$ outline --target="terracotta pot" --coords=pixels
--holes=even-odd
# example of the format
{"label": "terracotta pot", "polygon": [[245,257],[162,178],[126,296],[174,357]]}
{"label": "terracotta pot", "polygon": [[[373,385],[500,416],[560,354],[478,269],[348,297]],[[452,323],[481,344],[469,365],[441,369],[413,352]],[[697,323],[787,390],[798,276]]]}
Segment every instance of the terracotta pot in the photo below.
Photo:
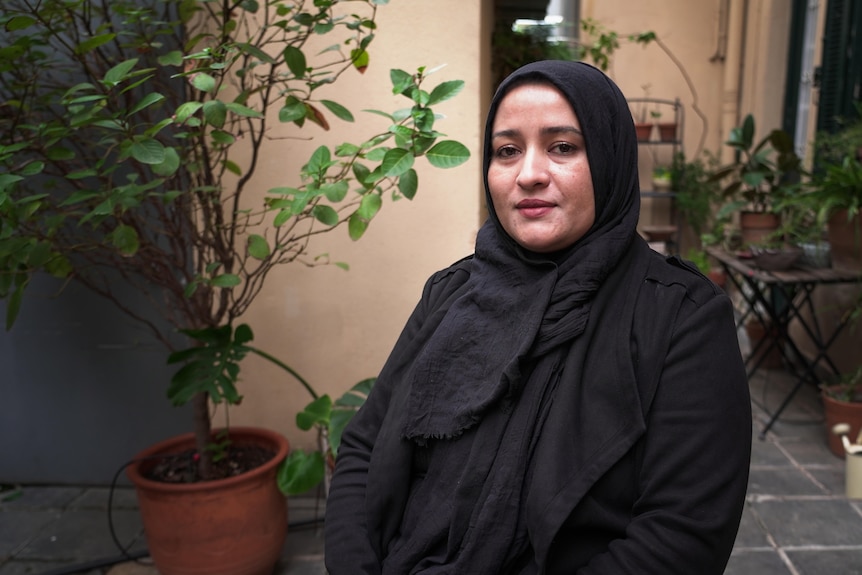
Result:
{"label": "terracotta pot", "polygon": [[709,271],[707,275],[709,279],[719,287],[724,289],[726,285],[727,277],[726,272],[722,268],[716,267],[712,267]]}
{"label": "terracotta pot", "polygon": [[740,214],[740,228],[743,244],[746,247],[752,244],[764,243],[769,237],[780,225],[780,219],[777,214],[766,212],[758,212],[742,211]]}
{"label": "terracotta pot", "polygon": [[831,249],[832,258],[835,263],[847,267],[862,268],[862,219],[859,212],[849,220],[847,210],[838,210],[830,216],[828,223],[828,238]]}
{"label": "terracotta pot", "polygon": [[657,123],[660,141],[665,142],[672,142],[676,140],[677,124],[675,123]]}
{"label": "terracotta pot", "polygon": [[635,123],[636,134],[637,136],[637,140],[641,142],[645,142],[650,140],[653,127],[653,123]]}
{"label": "terracotta pot", "polygon": [[[274,432],[263,429],[234,427],[229,431],[232,442],[267,446],[276,452],[276,456],[264,465],[245,474],[222,480],[184,484],[168,484],[147,479],[143,474],[155,464],[155,459],[143,460],[128,468],[127,475],[136,487],[142,520],[150,553],[160,575],[271,575],[280,556],[287,532],[287,506],[285,496],[277,489],[276,474],[278,465],[286,457],[289,448],[287,440]],[[194,446],[193,434],[188,434],[161,442],[139,453],[137,460],[155,455],[181,452]]]}
{"label": "terracotta pot", "polygon": [[862,402],[847,402],[838,400],[830,396],[827,391],[837,386],[825,386],[821,392],[821,396],[823,404],[827,438],[830,451],[838,457],[844,458],[845,452],[842,442],[839,436],[832,433],[833,426],[838,423],[847,423],[850,427],[850,431],[847,435],[854,442],[862,426]]}
{"label": "terracotta pot", "polygon": [[[783,366],[782,356],[781,351],[778,346],[782,344],[774,345],[770,342],[764,342],[761,346],[760,342],[766,335],[766,331],[763,325],[757,320],[751,320],[746,323],[746,330],[752,352],[757,348],[757,355],[751,357],[752,365],[755,363],[762,369],[777,369]],[[777,330],[772,326],[770,326],[770,338],[777,338]]]}

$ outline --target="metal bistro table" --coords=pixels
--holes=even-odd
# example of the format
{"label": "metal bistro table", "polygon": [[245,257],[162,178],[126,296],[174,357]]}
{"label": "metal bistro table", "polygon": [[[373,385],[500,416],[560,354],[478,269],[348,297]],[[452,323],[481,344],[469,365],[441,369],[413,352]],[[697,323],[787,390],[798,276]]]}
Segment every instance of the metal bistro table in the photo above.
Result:
{"label": "metal bistro table", "polygon": [[[837,376],[841,374],[829,355],[829,349],[849,320],[845,313],[830,333],[823,334],[812,299],[813,291],[820,285],[862,283],[862,272],[850,269],[797,267],[782,271],[768,271],[757,268],[747,259],[715,247],[706,247],[707,253],[719,262],[731,282],[738,290],[747,305],[739,321],[742,326],[751,315],[763,326],[766,335],[750,351],[745,359],[748,378],[754,374],[769,351],[777,348],[788,365],[796,371],[797,381],[760,433],[761,440],[806,381],[817,385],[816,367],[821,364]],[[802,354],[789,329],[795,320],[815,347],[815,355],[810,360]]]}

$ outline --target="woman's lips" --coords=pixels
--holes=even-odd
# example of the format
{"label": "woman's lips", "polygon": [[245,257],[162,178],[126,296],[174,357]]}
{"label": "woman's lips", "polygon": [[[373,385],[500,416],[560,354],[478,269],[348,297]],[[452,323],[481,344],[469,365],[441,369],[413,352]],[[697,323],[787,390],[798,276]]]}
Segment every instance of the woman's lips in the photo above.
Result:
{"label": "woman's lips", "polygon": [[527,199],[519,202],[516,207],[520,214],[525,217],[533,219],[542,217],[551,211],[555,206],[553,203],[545,201],[533,199]]}

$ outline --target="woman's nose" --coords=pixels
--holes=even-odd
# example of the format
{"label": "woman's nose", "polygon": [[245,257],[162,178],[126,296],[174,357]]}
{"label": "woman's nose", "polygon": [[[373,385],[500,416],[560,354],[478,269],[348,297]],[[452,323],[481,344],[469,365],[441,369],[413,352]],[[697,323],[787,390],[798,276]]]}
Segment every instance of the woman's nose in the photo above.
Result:
{"label": "woman's nose", "polygon": [[547,160],[546,156],[539,150],[530,148],[523,154],[520,169],[517,180],[518,185],[524,189],[531,189],[546,185],[549,178]]}

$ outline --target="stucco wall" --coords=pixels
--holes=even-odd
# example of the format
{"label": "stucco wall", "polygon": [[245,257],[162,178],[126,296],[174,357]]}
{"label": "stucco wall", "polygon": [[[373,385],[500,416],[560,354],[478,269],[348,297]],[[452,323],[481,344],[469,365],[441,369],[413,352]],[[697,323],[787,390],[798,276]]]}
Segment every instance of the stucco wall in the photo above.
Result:
{"label": "stucco wall", "polygon": [[[387,120],[361,110],[377,109],[389,112],[408,106],[410,101],[392,95],[389,70],[396,67],[412,73],[420,66],[446,66],[429,78],[429,87],[446,80],[465,80],[464,92],[437,107],[444,116],[434,127],[471,148],[472,160],[457,168],[444,171],[432,168],[424,158],[417,162],[420,189],[413,201],[386,202],[361,241],[351,242],[345,229],[316,238],[310,254],[330,253],[332,260],[349,263],[349,272],[330,265],[312,269],[292,264],[277,270],[245,319],[255,328],[255,344],[275,354],[298,370],[321,392],[338,395],[359,380],[377,374],[420,295],[425,279],[433,272],[472,252],[473,240],[479,224],[481,190],[479,141],[485,89],[480,71],[483,3],[454,0],[397,0],[379,8],[377,34],[370,48],[371,64],[364,75],[350,72],[320,97],[332,99],[348,107],[358,119],[353,125],[334,120],[328,133],[315,126],[305,132],[313,141],[275,140],[266,151],[258,191],[295,179],[296,170],[319,144],[361,140],[387,128]],[[252,357],[244,364],[242,390],[245,395],[241,408],[231,410],[231,421],[266,426],[286,434],[296,445],[312,443],[314,436],[296,431],[294,413],[310,400],[305,391],[282,371]]]}

